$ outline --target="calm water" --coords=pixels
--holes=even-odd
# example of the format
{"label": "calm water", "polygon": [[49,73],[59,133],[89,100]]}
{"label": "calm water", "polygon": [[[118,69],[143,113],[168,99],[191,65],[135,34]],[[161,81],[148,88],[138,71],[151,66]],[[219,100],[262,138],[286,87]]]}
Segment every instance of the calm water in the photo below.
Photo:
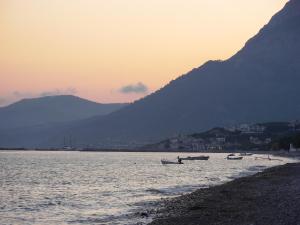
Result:
{"label": "calm water", "polygon": [[[182,165],[171,165],[163,166],[160,162],[161,158],[175,159],[179,153],[93,153],[71,152],[31,152],[0,152],[0,225],[11,224],[134,224],[140,220],[132,215],[142,211],[150,203],[163,197],[168,197],[191,191],[197,188],[219,184],[233,179],[239,176],[252,174],[267,167],[287,163],[287,159],[281,162],[277,161],[256,160],[252,157],[247,157],[241,161],[225,161],[226,154],[210,154],[210,161],[189,161]],[[180,154],[180,156],[196,155],[198,154]]]}

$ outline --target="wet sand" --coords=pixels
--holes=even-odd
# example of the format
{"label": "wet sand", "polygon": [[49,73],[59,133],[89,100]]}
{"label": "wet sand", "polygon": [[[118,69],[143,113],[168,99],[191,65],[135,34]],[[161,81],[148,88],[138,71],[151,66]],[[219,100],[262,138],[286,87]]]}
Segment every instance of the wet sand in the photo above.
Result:
{"label": "wet sand", "polygon": [[211,225],[209,224],[221,225],[300,225],[300,162],[271,168],[251,176],[237,179],[228,183],[206,189],[201,189],[189,194],[181,196],[176,198],[164,200],[159,208],[155,210],[156,215],[154,220],[150,225]]}

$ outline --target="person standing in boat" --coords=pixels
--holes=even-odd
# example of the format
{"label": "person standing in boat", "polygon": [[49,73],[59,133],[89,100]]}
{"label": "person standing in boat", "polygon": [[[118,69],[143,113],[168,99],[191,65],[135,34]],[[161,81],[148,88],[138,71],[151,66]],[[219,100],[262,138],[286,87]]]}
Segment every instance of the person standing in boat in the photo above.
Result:
{"label": "person standing in boat", "polygon": [[182,164],[182,160],[178,155],[177,160],[178,158],[178,163],[181,164]]}

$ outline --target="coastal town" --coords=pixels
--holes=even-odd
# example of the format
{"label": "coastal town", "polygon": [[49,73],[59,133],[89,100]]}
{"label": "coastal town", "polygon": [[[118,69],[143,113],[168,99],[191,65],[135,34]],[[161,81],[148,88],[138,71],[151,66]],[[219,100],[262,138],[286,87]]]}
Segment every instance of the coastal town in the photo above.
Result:
{"label": "coastal town", "polygon": [[300,146],[300,121],[296,120],[295,121],[254,124],[242,124],[234,126],[214,128],[206,132],[187,135],[179,135],[155,144],[145,146],[145,149],[151,149],[169,151],[190,151],[194,152],[207,151],[213,151],[217,152],[224,151],[236,151],[240,150],[253,151],[286,150],[295,151],[299,151]]}

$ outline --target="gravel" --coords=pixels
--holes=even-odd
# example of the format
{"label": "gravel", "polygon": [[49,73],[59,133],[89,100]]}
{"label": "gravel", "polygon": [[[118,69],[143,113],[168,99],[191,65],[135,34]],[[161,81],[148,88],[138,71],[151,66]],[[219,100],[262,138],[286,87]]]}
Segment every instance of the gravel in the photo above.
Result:
{"label": "gravel", "polygon": [[158,208],[148,214],[155,212],[155,218],[151,225],[211,225],[209,224],[218,225],[300,225],[300,162],[271,168],[252,176],[237,179],[228,183],[206,189],[201,189],[189,194],[184,195],[176,198],[163,200]]}

